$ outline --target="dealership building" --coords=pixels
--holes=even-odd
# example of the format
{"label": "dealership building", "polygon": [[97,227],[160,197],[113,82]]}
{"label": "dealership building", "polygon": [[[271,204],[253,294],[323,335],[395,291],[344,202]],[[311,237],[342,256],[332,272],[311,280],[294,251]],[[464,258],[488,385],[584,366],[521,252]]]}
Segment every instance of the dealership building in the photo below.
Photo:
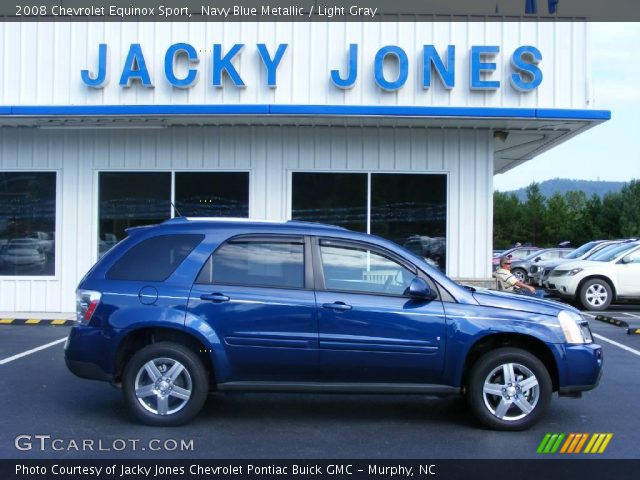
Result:
{"label": "dealership building", "polygon": [[422,255],[453,278],[482,282],[491,276],[493,178],[609,119],[610,112],[593,109],[588,24],[548,22],[434,22],[155,23],[151,22],[1,23],[0,63],[0,312],[74,312],[76,285],[92,264],[133,226],[157,223],[175,216],[229,216],[280,221],[295,219],[330,223],[386,237]]}

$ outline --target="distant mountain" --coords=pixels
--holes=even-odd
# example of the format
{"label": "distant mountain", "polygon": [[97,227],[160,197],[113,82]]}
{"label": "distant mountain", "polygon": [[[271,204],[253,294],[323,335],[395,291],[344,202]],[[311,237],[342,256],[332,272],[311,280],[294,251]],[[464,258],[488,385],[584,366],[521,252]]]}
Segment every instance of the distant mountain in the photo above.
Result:
{"label": "distant mountain", "polygon": [[[556,178],[539,183],[541,193],[548,198],[557,192],[563,194],[569,191],[580,190],[584,191],[588,198],[595,194],[601,197],[610,192],[617,192],[621,190],[626,182],[577,180],[569,179],[562,179]],[[521,201],[526,200],[526,188],[519,189],[505,192],[506,193],[515,193]]]}

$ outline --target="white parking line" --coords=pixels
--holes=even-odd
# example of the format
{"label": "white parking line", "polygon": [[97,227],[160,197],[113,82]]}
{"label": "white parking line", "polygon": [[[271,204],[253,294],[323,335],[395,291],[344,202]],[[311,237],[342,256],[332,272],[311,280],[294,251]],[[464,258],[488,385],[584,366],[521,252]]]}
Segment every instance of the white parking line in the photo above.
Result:
{"label": "white parking line", "polygon": [[48,343],[29,350],[25,351],[4,359],[0,360],[0,365],[3,365],[18,359],[39,351],[61,343],[65,341],[67,337]]}
{"label": "white parking line", "polygon": [[629,316],[633,318],[640,319],[640,315],[635,314],[627,312],[621,312],[625,315]]}
{"label": "white parking line", "polygon": [[601,335],[595,333],[591,333],[594,337],[611,344],[638,356],[640,356],[640,351],[634,349],[607,338]]}

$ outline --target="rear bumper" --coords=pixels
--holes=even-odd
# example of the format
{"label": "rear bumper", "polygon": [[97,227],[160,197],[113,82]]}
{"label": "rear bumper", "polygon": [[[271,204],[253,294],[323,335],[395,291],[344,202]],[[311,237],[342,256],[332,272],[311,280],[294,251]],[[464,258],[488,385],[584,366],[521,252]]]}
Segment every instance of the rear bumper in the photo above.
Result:
{"label": "rear bumper", "polygon": [[103,371],[101,367],[95,363],[83,362],[75,360],[72,360],[65,356],[65,362],[68,368],[72,373],[81,378],[105,381],[110,382],[112,381],[112,376]]}
{"label": "rear bumper", "polygon": [[71,329],[65,345],[65,362],[68,369],[78,377],[106,381],[112,381],[111,365],[108,344],[108,340],[105,339],[101,328],[95,328],[88,326],[76,326]]}

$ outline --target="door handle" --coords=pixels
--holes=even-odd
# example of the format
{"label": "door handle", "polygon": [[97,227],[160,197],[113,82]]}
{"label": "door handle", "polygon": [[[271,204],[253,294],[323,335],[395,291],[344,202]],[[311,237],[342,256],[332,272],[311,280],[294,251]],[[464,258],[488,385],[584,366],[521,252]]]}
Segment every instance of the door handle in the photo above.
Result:
{"label": "door handle", "polygon": [[226,302],[230,300],[230,297],[222,294],[220,293],[213,293],[211,294],[202,294],[200,297],[201,300],[210,301],[217,303]]}
{"label": "door handle", "polygon": [[336,302],[332,303],[326,303],[321,306],[326,309],[330,309],[340,311],[347,311],[352,309],[352,306],[344,303],[345,302]]}

